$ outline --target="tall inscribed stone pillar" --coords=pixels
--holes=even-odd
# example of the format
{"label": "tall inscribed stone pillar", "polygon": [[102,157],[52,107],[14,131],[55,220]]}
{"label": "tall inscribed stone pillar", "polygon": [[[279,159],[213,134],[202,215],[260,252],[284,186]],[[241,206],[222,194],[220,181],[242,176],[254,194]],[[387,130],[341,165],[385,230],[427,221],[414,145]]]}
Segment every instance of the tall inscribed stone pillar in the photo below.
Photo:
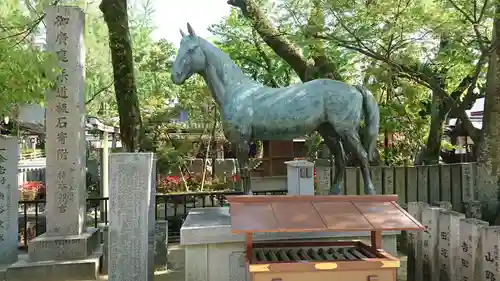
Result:
{"label": "tall inscribed stone pillar", "polygon": [[17,280],[95,280],[99,278],[98,271],[99,259],[102,254],[100,247],[100,233],[97,228],[85,228],[86,212],[86,184],[85,169],[86,161],[85,128],[86,123],[84,97],[85,93],[84,13],[80,8],[71,6],[51,6],[46,10],[47,42],[48,50],[58,57],[60,71],[54,91],[48,91],[46,98],[46,148],[47,162],[46,173],[47,203],[46,210],[47,232],[30,241],[28,245],[28,260],[16,263],[7,270],[7,281]]}

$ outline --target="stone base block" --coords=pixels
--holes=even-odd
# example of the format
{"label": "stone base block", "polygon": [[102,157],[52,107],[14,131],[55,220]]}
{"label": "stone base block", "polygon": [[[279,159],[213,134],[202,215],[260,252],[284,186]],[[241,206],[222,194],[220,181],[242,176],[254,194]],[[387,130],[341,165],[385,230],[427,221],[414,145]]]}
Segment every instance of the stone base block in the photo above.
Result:
{"label": "stone base block", "polygon": [[4,265],[0,265],[0,281],[5,281],[6,279],[6,271],[8,267],[9,266]]}
{"label": "stone base block", "polygon": [[21,255],[19,261],[10,266],[6,271],[5,277],[6,277],[5,281],[25,281],[29,280],[44,281],[81,281],[100,280],[99,270],[100,260],[102,256],[102,246],[99,246],[88,258],[79,260],[61,261],[57,261],[53,260],[49,261],[39,261],[33,262],[29,261],[27,255]]}
{"label": "stone base block", "polygon": [[79,260],[85,259],[93,253],[100,244],[100,231],[96,228],[87,228],[85,233],[80,235],[62,236],[50,236],[46,234],[41,235],[32,240],[28,244],[28,260],[32,262],[51,260],[56,261]]}
{"label": "stone base block", "polygon": [[169,269],[175,270],[184,269],[185,267],[185,251],[184,246],[180,245],[170,245],[168,248],[168,265]]}
{"label": "stone base block", "polygon": [[[168,268],[168,257],[169,253],[168,242],[168,221],[164,220],[158,220],[155,224],[155,236],[154,249],[155,253],[154,258],[154,262],[155,270],[163,270]],[[103,237],[103,249],[102,270],[102,274],[108,274],[108,255],[109,235],[108,231],[109,227],[109,224],[101,223],[97,226],[101,229]]]}

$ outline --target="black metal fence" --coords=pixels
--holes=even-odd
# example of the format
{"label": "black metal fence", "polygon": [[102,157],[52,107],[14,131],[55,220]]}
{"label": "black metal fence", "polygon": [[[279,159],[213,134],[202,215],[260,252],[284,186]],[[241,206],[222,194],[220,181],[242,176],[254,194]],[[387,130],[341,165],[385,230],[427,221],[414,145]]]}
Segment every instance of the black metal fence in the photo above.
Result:
{"label": "black metal fence", "polygon": [[[180,229],[190,209],[195,208],[199,208],[223,206],[227,205],[226,195],[242,195],[244,192],[234,191],[226,191],[224,192],[177,193],[175,194],[162,194],[156,195],[155,216],[156,220],[167,220],[169,225],[169,241],[175,242],[179,240],[180,236]],[[47,200],[24,200],[19,202],[19,238],[21,248],[27,247],[28,241],[39,235],[43,234],[46,230],[45,204]],[[87,198],[87,226],[97,227],[101,223],[108,223],[108,216],[107,211],[109,198],[104,197]],[[253,192],[254,195],[286,195],[286,191],[280,190],[275,191],[259,192]]]}

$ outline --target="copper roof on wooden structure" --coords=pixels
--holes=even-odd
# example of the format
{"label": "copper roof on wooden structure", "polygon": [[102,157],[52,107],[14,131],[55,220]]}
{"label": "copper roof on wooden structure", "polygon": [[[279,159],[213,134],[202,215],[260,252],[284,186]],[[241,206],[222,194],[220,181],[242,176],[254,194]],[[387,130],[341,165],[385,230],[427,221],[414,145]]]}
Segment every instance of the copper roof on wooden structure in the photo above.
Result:
{"label": "copper roof on wooden structure", "polygon": [[233,233],[266,232],[315,232],[338,231],[346,232],[359,231],[406,230],[421,230],[425,229],[420,223],[396,203],[397,195],[363,196],[258,196],[240,196],[227,196],[230,206],[230,212]]}

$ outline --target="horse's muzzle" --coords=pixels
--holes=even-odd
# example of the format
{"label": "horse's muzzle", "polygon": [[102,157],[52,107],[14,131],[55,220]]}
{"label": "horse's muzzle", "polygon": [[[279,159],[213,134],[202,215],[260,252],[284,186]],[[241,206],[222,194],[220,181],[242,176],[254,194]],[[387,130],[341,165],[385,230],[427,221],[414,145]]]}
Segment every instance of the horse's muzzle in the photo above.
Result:
{"label": "horse's muzzle", "polygon": [[182,73],[177,72],[177,73],[172,72],[171,75],[171,79],[173,83],[179,85],[183,84],[185,79],[183,77]]}

